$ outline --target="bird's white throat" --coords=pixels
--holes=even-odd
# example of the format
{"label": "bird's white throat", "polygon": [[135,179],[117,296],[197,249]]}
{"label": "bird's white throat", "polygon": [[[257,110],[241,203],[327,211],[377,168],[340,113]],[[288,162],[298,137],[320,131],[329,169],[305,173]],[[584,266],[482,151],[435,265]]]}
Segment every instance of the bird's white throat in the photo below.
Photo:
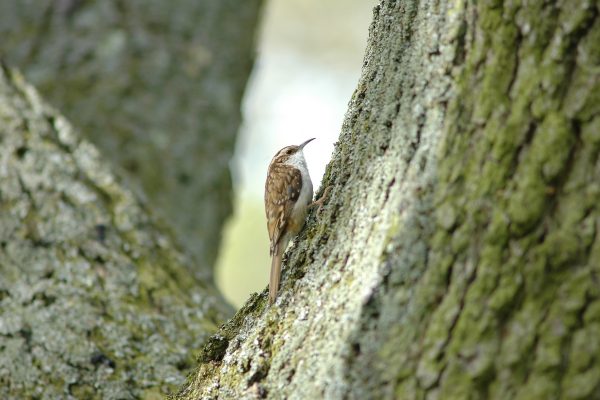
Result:
{"label": "bird's white throat", "polygon": [[304,179],[306,176],[309,180],[310,178],[305,158],[302,149],[293,154],[289,157],[285,164],[295,167],[299,169]]}
{"label": "bird's white throat", "polygon": [[292,166],[296,168],[301,172],[302,178],[302,186],[300,195],[296,205],[301,205],[309,204],[312,200],[313,192],[312,181],[311,181],[305,158],[302,149],[288,158],[285,164]]}

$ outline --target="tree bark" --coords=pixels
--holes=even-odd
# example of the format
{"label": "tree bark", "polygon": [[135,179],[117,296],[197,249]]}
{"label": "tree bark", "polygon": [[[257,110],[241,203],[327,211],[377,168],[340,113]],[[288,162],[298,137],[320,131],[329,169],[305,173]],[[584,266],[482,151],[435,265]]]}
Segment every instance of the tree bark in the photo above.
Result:
{"label": "tree bark", "polygon": [[208,0],[165,1],[161,0],[35,0],[3,0],[0,4],[0,53],[6,62],[21,69],[27,78],[115,164],[129,173],[130,181],[143,190],[175,229],[180,239],[197,258],[201,268],[193,272],[200,277],[210,273],[218,252],[222,224],[232,210],[232,189],[229,165],[240,120],[241,97],[254,59],[254,34],[262,1]]}
{"label": "tree bark", "polygon": [[268,307],[266,292],[252,297],[243,309],[210,340],[200,354],[200,365],[176,398],[409,399],[600,399],[600,160],[600,21],[597,1],[488,1],[384,0],[375,9],[362,76],[354,94],[324,184],[333,188],[321,215],[312,214],[285,262],[281,293],[275,305]]}
{"label": "tree bark", "polygon": [[146,205],[135,197],[110,170],[94,146],[80,138],[65,118],[48,106],[22,76],[2,66],[0,74],[0,399],[107,399],[158,398],[182,384],[193,359],[191,355],[231,312],[210,282],[197,280],[189,273],[191,261],[177,249],[169,234],[153,218]]}

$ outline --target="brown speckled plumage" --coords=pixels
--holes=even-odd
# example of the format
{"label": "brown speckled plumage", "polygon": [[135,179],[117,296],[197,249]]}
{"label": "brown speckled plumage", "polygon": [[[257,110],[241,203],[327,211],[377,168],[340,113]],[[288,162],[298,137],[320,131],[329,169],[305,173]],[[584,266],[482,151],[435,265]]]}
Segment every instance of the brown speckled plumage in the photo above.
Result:
{"label": "brown speckled plumage", "polygon": [[273,164],[269,170],[268,176],[265,187],[265,206],[267,221],[267,225],[270,241],[270,254],[272,257],[276,249],[277,244],[286,228],[291,213],[302,187],[302,178],[299,170],[290,166],[279,164]]}
{"label": "brown speckled plumage", "polygon": [[264,198],[268,232],[270,240],[270,254],[272,258],[269,292],[270,303],[274,303],[278,291],[281,272],[281,265],[282,257],[291,238],[297,234],[303,227],[307,209],[312,197],[312,185],[303,155],[302,149],[311,139],[298,146],[288,146],[280,150],[274,157],[269,165],[265,187],[265,194]]}

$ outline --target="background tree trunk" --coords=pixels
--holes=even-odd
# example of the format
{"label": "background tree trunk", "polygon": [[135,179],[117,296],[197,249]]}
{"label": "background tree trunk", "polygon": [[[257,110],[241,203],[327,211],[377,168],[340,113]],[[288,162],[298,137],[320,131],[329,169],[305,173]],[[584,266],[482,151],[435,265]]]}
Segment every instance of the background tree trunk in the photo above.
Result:
{"label": "background tree trunk", "polygon": [[177,397],[181,399],[215,398],[438,399],[600,399],[600,209],[600,21],[597,1],[485,1],[385,0],[376,8],[362,74],[323,183],[334,186],[326,207],[318,218],[314,213],[285,261],[281,294],[275,306],[267,306],[266,292],[252,298],[238,315],[209,340],[200,357],[200,365]]}
{"label": "background tree trunk", "polygon": [[193,360],[191,355],[231,312],[210,282],[197,281],[189,272],[189,260],[178,250],[169,236],[152,218],[146,206],[125,189],[90,143],[79,138],[65,118],[44,103],[33,88],[25,84],[22,76],[3,67],[0,73],[0,399],[54,398],[109,399],[154,398],[181,384]]}
{"label": "background tree trunk", "polygon": [[222,225],[232,208],[232,191],[229,165],[240,120],[241,97],[252,66],[254,53],[254,34],[262,1],[208,0],[165,1],[161,0],[3,0],[0,4],[0,54],[9,64],[20,68],[28,79],[119,167],[129,173],[130,181],[141,187],[174,228],[187,249],[195,254],[201,267],[193,272],[200,277],[210,273],[218,251]]}

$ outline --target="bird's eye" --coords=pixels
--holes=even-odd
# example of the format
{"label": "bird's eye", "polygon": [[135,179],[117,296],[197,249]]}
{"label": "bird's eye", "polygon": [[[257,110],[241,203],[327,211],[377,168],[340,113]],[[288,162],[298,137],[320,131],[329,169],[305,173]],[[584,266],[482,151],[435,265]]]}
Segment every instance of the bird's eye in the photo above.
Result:
{"label": "bird's eye", "polygon": [[286,154],[287,154],[289,155],[293,153],[292,149],[288,149],[286,152]]}

